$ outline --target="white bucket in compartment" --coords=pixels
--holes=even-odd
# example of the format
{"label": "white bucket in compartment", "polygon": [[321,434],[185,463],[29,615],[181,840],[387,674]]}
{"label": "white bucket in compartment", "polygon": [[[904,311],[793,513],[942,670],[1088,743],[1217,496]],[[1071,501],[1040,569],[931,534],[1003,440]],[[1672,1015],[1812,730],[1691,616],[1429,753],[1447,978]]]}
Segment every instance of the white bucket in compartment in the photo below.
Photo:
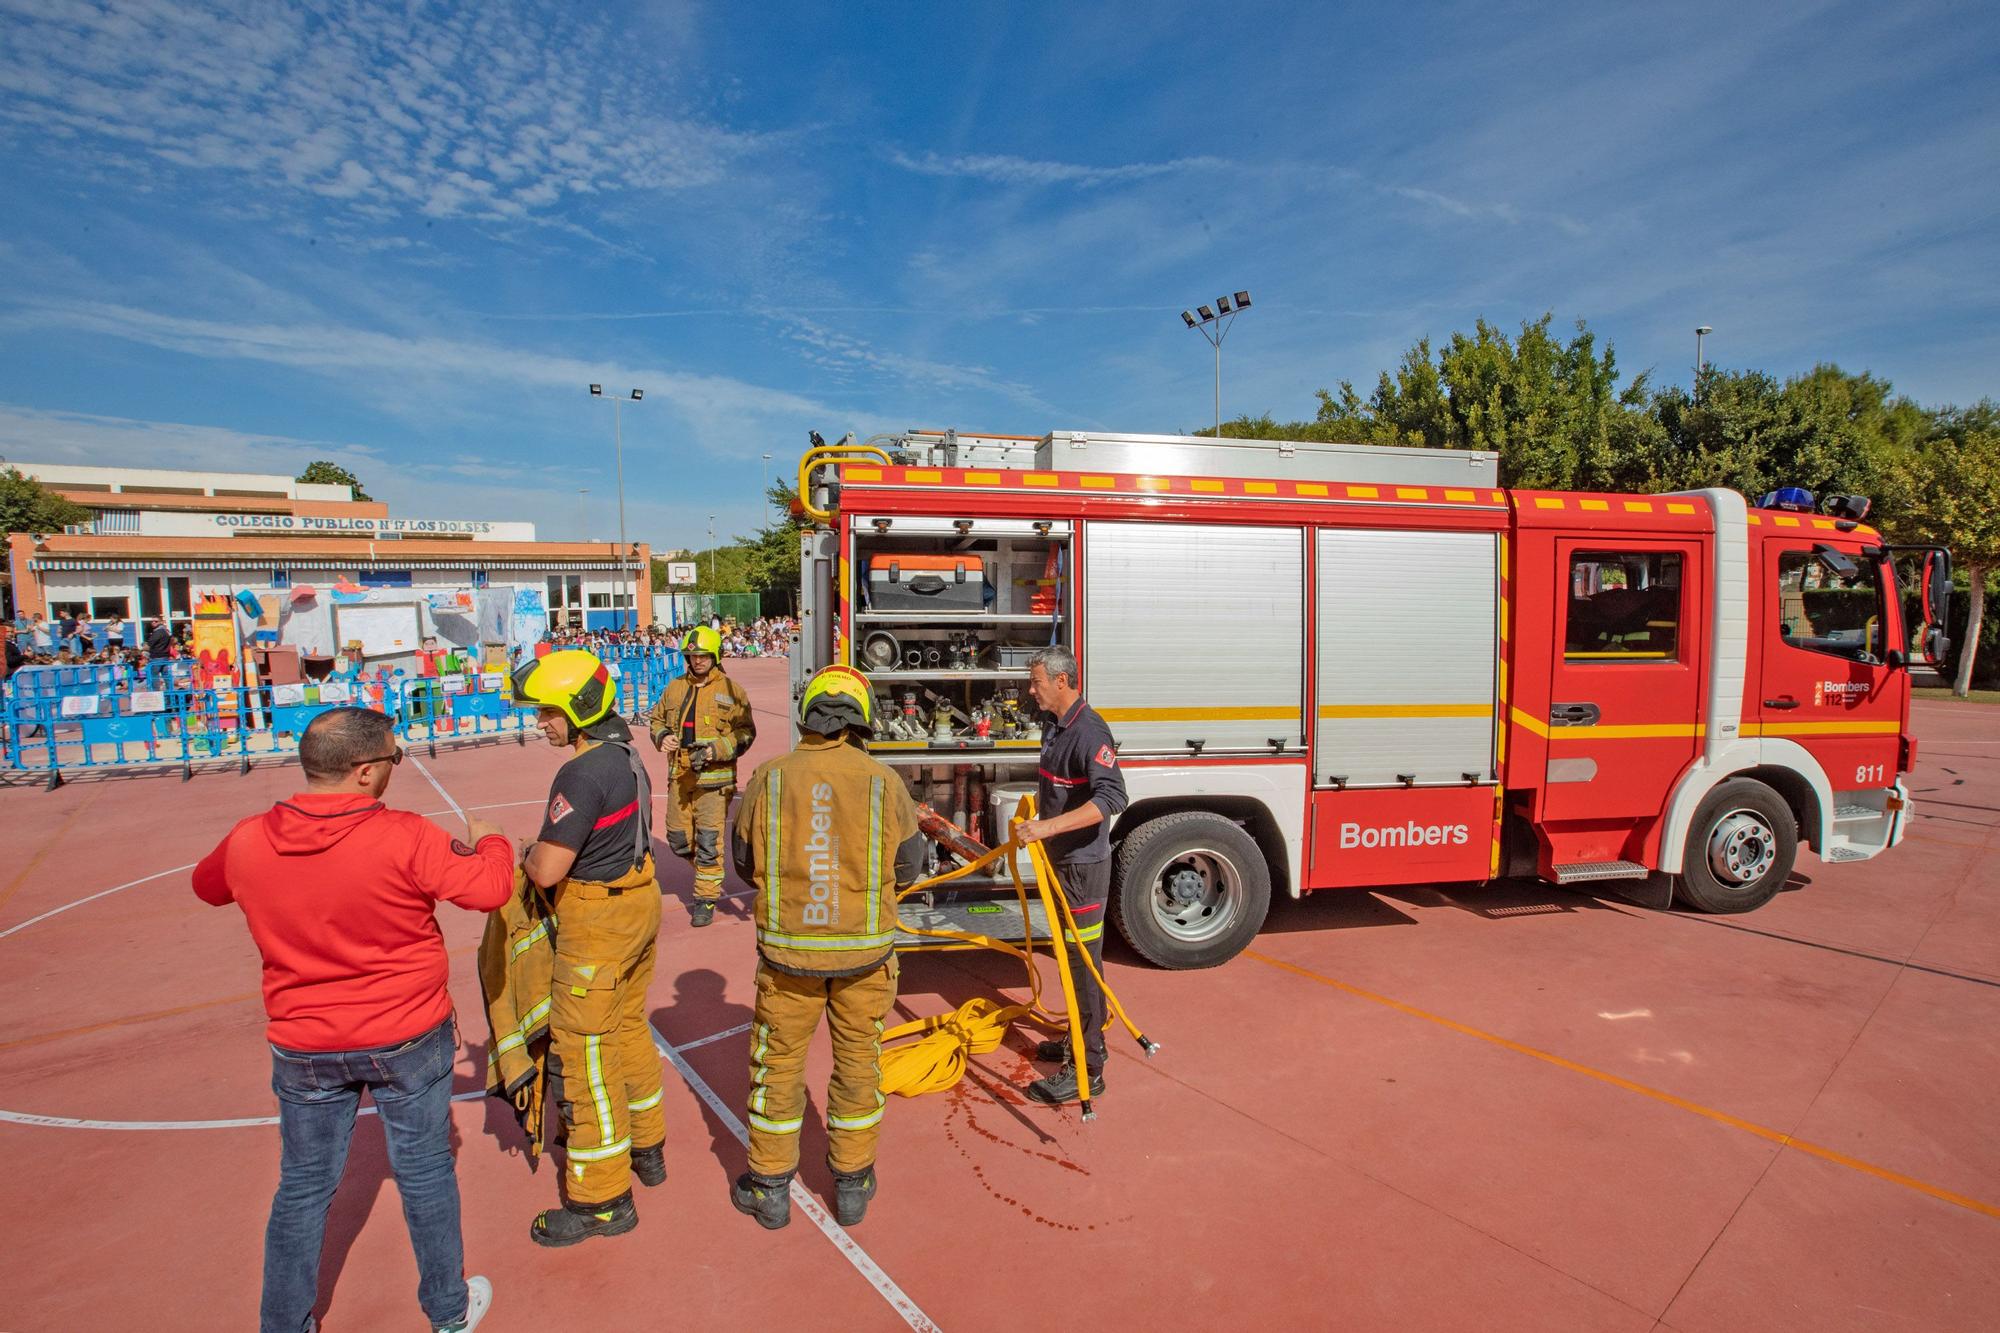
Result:
{"label": "white bucket in compartment", "polygon": [[[991,836],[988,845],[996,845],[1007,837],[1011,820],[1022,797],[1033,795],[1037,792],[1037,784],[1032,782],[994,784],[989,790]],[[1025,850],[1016,853],[1016,860],[1024,883],[1032,883],[1033,873],[1029,855]],[[1006,870],[1003,862],[994,866],[996,875],[1005,876]]]}

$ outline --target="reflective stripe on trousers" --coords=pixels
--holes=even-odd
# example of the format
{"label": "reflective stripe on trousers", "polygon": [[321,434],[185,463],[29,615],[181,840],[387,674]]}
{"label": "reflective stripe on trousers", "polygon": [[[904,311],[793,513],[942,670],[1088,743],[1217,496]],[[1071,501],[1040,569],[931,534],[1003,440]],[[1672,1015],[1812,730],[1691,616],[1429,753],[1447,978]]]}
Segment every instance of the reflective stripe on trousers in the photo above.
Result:
{"label": "reflective stripe on trousers", "polygon": [[659,1145],[665,1138],[661,1065],[648,1023],[646,1001],[655,966],[661,901],[656,883],[647,878],[612,895],[603,887],[567,882],[560,891],[561,924],[554,933],[555,962],[550,1029],[550,1065],[567,1134],[565,1197],[571,1203],[590,1204],[614,1199],[630,1189],[630,1149]]}
{"label": "reflective stripe on trousers", "polygon": [[757,972],[750,1115],[750,1169],[758,1175],[775,1179],[796,1168],[806,1101],[804,1070],[806,1052],[823,1016],[827,1022],[835,1061],[827,1090],[828,1161],[835,1171],[856,1174],[873,1164],[886,1102],[879,1090],[881,1024],[894,1002],[898,963],[893,955],[869,971],[852,977],[801,977],[782,973],[761,962]]}

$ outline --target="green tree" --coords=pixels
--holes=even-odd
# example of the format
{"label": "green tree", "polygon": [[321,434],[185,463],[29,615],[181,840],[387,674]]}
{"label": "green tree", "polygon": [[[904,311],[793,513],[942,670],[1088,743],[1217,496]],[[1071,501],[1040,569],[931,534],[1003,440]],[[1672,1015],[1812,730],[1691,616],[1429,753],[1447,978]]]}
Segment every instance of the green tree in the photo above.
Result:
{"label": "green tree", "polygon": [[767,599],[782,602],[788,611],[797,607],[800,573],[800,535],[804,528],[803,518],[793,513],[796,488],[782,483],[775,483],[766,489],[766,497],[781,517],[763,527],[746,542],[747,555],[746,576],[749,588]]}
{"label": "green tree", "polygon": [[[1221,434],[1223,438],[1300,441],[1328,439],[1317,423],[1308,421],[1278,422],[1269,412],[1255,418],[1245,415],[1223,422]],[[1188,433],[1204,437],[1214,437],[1216,433],[1213,425]]]}
{"label": "green tree", "polygon": [[91,511],[60,496],[13,467],[0,468],[0,532],[54,532],[69,524],[80,524],[90,521]]}
{"label": "green tree", "polygon": [[1969,586],[1967,616],[1953,684],[1954,693],[1963,698],[1970,690],[1982,640],[1988,575],[2000,566],[2000,407],[1988,399],[1970,409],[1945,408],[1936,412],[1930,437],[1895,456],[1886,474],[1888,508],[1884,527],[1897,541],[1943,544],[1952,550],[1956,566],[1966,575]]}
{"label": "green tree", "polygon": [[[799,575],[799,536],[804,524],[790,512],[795,489],[782,483],[767,487],[766,496],[784,517],[759,529],[754,535],[734,538],[728,543],[690,553],[686,558],[697,565],[697,583],[692,587],[672,590],[705,594],[720,592],[754,592],[783,600],[788,608],[795,606]],[[655,559],[651,582],[654,592],[666,592],[666,561]]]}
{"label": "green tree", "polygon": [[1550,335],[1551,314],[1524,324],[1513,339],[1481,319],[1470,336],[1458,332],[1437,352],[1427,337],[1406,352],[1394,371],[1382,373],[1371,396],[1363,400],[1350,381],[1341,381],[1336,391],[1322,390],[1312,438],[1407,446],[1497,451],[1503,480],[1508,485],[1556,489],[1601,489],[1621,483],[1648,394],[1645,375],[1619,389],[1615,353],[1607,343],[1600,354],[1596,337],[1580,319],[1568,340]]}
{"label": "green tree", "polygon": [[367,502],[372,498],[364,491],[358,478],[349,470],[333,462],[325,460],[314,460],[294,479],[301,483],[348,486],[352,488],[354,500]]}
{"label": "green tree", "polygon": [[1637,459],[1625,487],[1637,490],[1672,490],[1725,485],[1752,497],[1782,485],[1800,485],[1821,494],[1853,491],[1870,494],[1897,456],[1931,432],[1931,415],[1906,398],[1894,396],[1890,384],[1866,373],[1852,374],[1830,364],[1782,383],[1764,372],[1706,370],[1696,393],[1675,385],[1655,393],[1648,409],[1660,428],[1644,458]]}

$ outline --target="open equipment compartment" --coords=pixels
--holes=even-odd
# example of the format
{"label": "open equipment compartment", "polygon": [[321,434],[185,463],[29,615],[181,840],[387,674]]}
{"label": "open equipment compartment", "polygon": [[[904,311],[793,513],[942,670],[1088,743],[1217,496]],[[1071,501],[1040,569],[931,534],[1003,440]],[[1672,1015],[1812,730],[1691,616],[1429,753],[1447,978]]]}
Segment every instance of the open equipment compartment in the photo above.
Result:
{"label": "open equipment compartment", "polygon": [[999,840],[996,788],[1031,779],[1042,740],[1036,709],[1027,689],[1029,657],[1050,644],[1071,645],[1071,525],[1067,522],[972,518],[882,517],[858,513],[847,521],[848,567],[852,571],[848,639],[852,664],[866,674],[876,693],[877,726],[870,753],[902,770],[915,797],[983,842]]}

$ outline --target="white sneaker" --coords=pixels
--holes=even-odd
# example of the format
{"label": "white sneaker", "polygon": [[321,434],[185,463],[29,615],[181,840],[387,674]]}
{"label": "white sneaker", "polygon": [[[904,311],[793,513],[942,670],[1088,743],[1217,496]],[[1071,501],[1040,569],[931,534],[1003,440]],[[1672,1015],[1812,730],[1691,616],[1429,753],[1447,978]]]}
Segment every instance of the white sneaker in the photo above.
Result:
{"label": "white sneaker", "polygon": [[468,1296],[467,1312],[464,1321],[439,1329],[435,1333],[471,1333],[477,1327],[492,1305],[493,1291],[490,1280],[482,1275],[467,1278]]}

